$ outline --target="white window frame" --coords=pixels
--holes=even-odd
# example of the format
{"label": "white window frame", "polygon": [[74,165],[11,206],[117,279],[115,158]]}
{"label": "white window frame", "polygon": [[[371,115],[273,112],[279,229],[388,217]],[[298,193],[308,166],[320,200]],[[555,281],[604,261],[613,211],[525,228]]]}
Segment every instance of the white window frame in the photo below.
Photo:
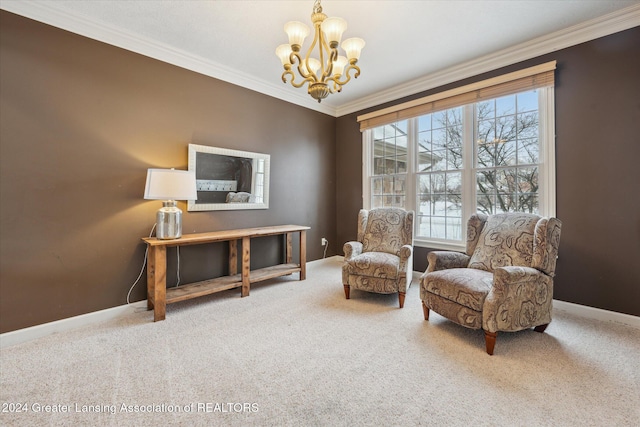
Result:
{"label": "white window frame", "polygon": [[[555,119],[554,100],[555,95],[553,86],[538,88],[538,102],[539,126],[538,133],[540,142],[538,170],[539,176],[539,214],[543,216],[556,217]],[[416,246],[436,249],[464,251],[466,246],[466,221],[476,210],[476,184],[475,180],[476,172],[474,158],[474,104],[465,104],[463,108],[463,151],[462,226],[461,241],[420,237],[416,235],[418,223],[414,221],[414,242]],[[408,138],[407,145],[408,157],[406,187],[405,208],[416,212],[418,204],[416,188],[418,176],[417,172],[417,124],[418,118],[410,118],[408,122]],[[363,133],[363,158],[362,162],[363,180],[363,209],[371,209],[371,181],[373,169],[373,129],[365,129]]]}

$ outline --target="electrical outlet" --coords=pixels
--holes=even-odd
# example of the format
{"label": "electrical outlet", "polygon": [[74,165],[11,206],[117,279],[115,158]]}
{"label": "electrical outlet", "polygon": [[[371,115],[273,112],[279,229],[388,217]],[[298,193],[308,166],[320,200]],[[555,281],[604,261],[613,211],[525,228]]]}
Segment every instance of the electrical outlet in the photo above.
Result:
{"label": "electrical outlet", "polygon": [[321,244],[322,246],[326,246],[328,242],[326,238],[323,237],[321,240]]}

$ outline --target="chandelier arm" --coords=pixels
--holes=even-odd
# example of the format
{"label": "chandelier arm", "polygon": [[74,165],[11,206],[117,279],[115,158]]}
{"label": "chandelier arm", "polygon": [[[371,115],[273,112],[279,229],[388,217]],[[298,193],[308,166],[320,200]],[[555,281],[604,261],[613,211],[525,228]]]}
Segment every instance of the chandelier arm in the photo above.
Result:
{"label": "chandelier arm", "polygon": [[328,81],[332,79],[330,76],[332,75],[334,62],[338,57],[338,52],[337,48],[332,48],[334,49],[330,49],[330,54],[327,67],[323,74],[322,75],[322,81]]}
{"label": "chandelier arm", "polygon": [[282,75],[282,82],[287,83],[286,75],[291,75],[291,79],[290,83],[296,88],[301,88],[304,84],[308,82],[312,82],[312,78],[306,78],[299,83],[295,82],[295,74],[291,69],[284,71]]}
{"label": "chandelier arm", "polygon": [[[337,49],[331,49],[323,36],[321,26],[321,22],[316,23],[317,29],[317,33],[319,36],[319,41],[320,61],[322,69],[320,81],[322,82],[326,82],[326,78],[331,75],[332,70],[333,66],[333,62],[337,57]],[[325,64],[324,57],[327,52],[329,57],[326,67]],[[334,50],[335,52],[335,58],[334,55]]]}
{"label": "chandelier arm", "polygon": [[332,94],[333,93],[341,92],[342,88],[342,84],[338,83],[337,76],[332,76],[328,78],[327,78],[326,82],[328,85],[332,84],[333,88],[329,87]]}
{"label": "chandelier arm", "polygon": [[[315,81],[314,76],[309,70],[308,65],[307,66],[307,72],[302,67],[303,61],[300,55],[296,52],[292,52],[290,55],[290,62],[292,65],[296,63],[295,59],[297,59],[297,64],[298,62],[297,68],[300,75],[304,79],[301,85],[306,81],[312,82]],[[295,75],[292,71],[291,74],[295,76]],[[299,85],[295,87],[300,87]]]}
{"label": "chandelier arm", "polygon": [[345,80],[341,81],[337,76],[335,76],[329,79],[333,81],[337,84],[341,86],[345,85],[345,84],[351,80],[351,76],[350,72],[354,70],[355,70],[355,75],[354,73],[353,77],[356,78],[360,75],[360,69],[357,65],[353,64],[349,64],[345,70],[344,71]]}
{"label": "chandelier arm", "polygon": [[[316,74],[312,72],[309,66],[309,59],[314,48],[318,44],[319,26],[314,25],[315,32],[314,39],[305,56],[304,63],[307,70],[309,74],[303,75],[307,78],[311,78],[313,82],[317,83],[319,81]],[[322,49],[320,46],[320,51],[321,59],[322,61]],[[301,76],[303,74],[301,70]],[[299,70],[301,69],[299,65]]]}

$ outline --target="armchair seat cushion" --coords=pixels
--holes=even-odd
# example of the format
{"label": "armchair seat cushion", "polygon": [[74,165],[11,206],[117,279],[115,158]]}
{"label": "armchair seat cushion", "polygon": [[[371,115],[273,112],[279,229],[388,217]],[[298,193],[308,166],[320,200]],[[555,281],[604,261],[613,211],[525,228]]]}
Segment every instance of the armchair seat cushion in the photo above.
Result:
{"label": "armchair seat cushion", "polygon": [[347,269],[349,274],[387,279],[397,279],[400,265],[400,258],[393,254],[381,252],[365,252],[347,261]]}
{"label": "armchair seat cushion", "polygon": [[464,307],[467,307],[475,311],[482,312],[485,299],[493,285],[493,273],[482,270],[470,268],[454,268],[445,270],[431,272],[423,276],[422,287],[421,292],[423,296],[428,292],[456,303]]}

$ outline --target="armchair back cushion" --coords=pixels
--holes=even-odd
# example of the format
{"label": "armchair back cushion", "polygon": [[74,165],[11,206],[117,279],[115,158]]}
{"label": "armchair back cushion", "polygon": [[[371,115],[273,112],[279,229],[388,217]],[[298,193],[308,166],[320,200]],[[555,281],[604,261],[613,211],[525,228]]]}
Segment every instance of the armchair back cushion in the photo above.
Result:
{"label": "armchair back cushion", "polygon": [[489,216],[485,222],[470,260],[469,267],[492,272],[498,267],[511,266],[531,266],[534,254],[534,237],[537,223],[540,219],[539,215],[523,213],[508,213]]}
{"label": "armchair back cushion", "polygon": [[403,245],[412,245],[413,212],[408,212],[403,209],[393,208],[380,208],[368,211],[365,219],[361,218],[358,226],[364,228],[363,237],[363,252],[383,252],[395,255],[400,257],[400,250]]}
{"label": "armchair back cushion", "polygon": [[468,256],[472,256],[478,243],[481,232],[487,220],[488,215],[480,213],[477,213],[472,215],[468,221],[467,226],[467,232],[466,253]]}
{"label": "armchair back cushion", "polygon": [[533,253],[532,267],[544,272],[554,278],[562,224],[560,220],[556,218],[541,218],[536,225]]}

